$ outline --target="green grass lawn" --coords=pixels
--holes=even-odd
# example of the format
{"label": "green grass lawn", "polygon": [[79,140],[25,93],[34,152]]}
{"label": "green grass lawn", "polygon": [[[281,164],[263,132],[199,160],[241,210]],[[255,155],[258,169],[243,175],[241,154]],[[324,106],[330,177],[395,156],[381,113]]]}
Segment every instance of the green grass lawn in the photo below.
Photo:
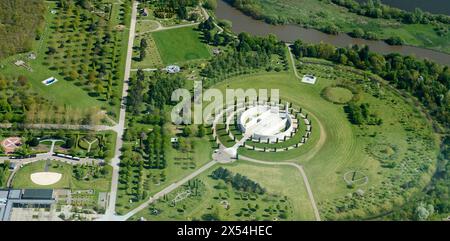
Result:
{"label": "green grass lawn", "polygon": [[[0,61],[0,74],[9,77],[15,78],[20,75],[27,77],[32,89],[37,93],[46,99],[50,100],[53,105],[64,105],[79,109],[85,110],[92,107],[99,107],[115,114],[111,117],[117,120],[119,111],[119,105],[111,105],[106,101],[104,94],[97,95],[92,86],[86,85],[85,81],[87,76],[87,72],[81,74],[79,67],[83,64],[87,64],[87,57],[81,54],[86,51],[84,42],[88,37],[84,38],[85,34],[82,30],[79,34],[73,33],[76,31],[58,32],[55,27],[58,21],[58,14],[51,14],[50,10],[55,9],[60,10],[55,2],[47,2],[48,9],[45,18],[45,27],[40,40],[34,41],[32,50],[36,55],[37,58],[33,60],[28,58],[28,53],[15,55]],[[109,52],[103,56],[101,63],[104,63],[108,71],[114,72],[111,90],[116,93],[121,93],[123,83],[124,69],[125,59],[127,50],[128,28],[122,31],[112,32],[111,43],[105,44],[105,48]],[[107,23],[113,30],[120,21],[124,17],[120,5],[117,1],[112,1],[112,10],[111,17]],[[50,57],[46,53],[53,42],[68,38],[74,39],[71,41],[65,41],[64,47],[57,46],[58,53]],[[14,65],[15,60],[23,60],[32,68],[32,72],[25,69],[25,68]],[[49,86],[47,86],[40,82],[50,77],[55,77],[59,81]],[[68,78],[70,70],[77,70],[79,74],[78,78],[74,80]],[[73,20],[73,16],[69,14],[64,13],[64,22],[67,21],[69,26]],[[106,89],[107,86],[103,83],[108,81],[104,78],[96,77],[96,81],[101,82]],[[66,57],[69,52],[71,57]],[[86,22],[82,22],[79,24],[86,24]],[[114,53],[112,53],[114,44]]]}
{"label": "green grass lawn", "polygon": [[[372,82],[355,70],[340,66],[329,66],[325,63],[299,65],[299,74],[314,74],[319,80],[315,85],[305,84],[295,77],[292,72],[264,73],[237,76],[222,82],[213,87],[223,91],[227,88],[279,89],[281,99],[292,103],[296,108],[300,107],[309,114],[313,124],[313,134],[307,144],[293,151],[274,153],[265,153],[239,149],[241,155],[267,161],[278,162],[283,160],[303,165],[323,220],[346,219],[364,219],[378,214],[403,203],[405,198],[424,187],[435,169],[435,162],[438,151],[438,138],[433,132],[430,124],[418,111],[416,107],[385,85],[386,81]],[[261,166],[239,160],[226,167],[250,177],[270,189],[287,196],[292,200],[295,219],[305,220],[313,217],[302,180],[295,169]],[[173,220],[196,219],[215,210],[219,200],[227,194],[222,191],[217,192],[208,177],[208,171],[200,175],[199,179],[205,184],[205,197],[196,197],[177,210],[162,208],[162,217],[150,214],[151,207],[136,215],[135,219],[143,216],[149,219],[162,220],[169,219]],[[368,103],[371,111],[384,121],[379,125],[355,125],[351,124],[342,104],[335,104],[325,99],[322,94],[325,88],[338,86],[344,84],[361,89],[359,103]],[[355,170],[362,176],[367,177],[368,181],[349,186],[344,179],[344,175]],[[221,212],[227,220],[236,219],[232,213]],[[178,180],[183,176],[180,171],[172,180]],[[346,91],[338,90],[337,96],[347,95]],[[158,202],[155,208],[161,208]],[[243,205],[238,202],[234,206]],[[223,136],[224,131],[219,130]]]}
{"label": "green grass lawn", "polygon": [[[319,80],[315,85],[311,85],[302,83],[290,73],[281,73],[257,74],[235,77],[218,84],[215,88],[222,90],[226,88],[251,88],[260,89],[275,88],[279,89],[281,99],[292,102],[294,106],[299,106],[312,115],[313,129],[312,141],[294,151],[275,153],[266,153],[240,149],[240,154],[258,159],[270,161],[290,160],[304,165],[321,212],[325,219],[345,218],[349,215],[360,217],[374,214],[384,205],[381,209],[388,208],[385,204],[399,203],[402,196],[410,192],[400,189],[401,184],[410,181],[416,181],[418,186],[423,186],[429,178],[434,167],[438,148],[430,124],[417,112],[416,108],[389,90],[383,87],[378,88],[376,84],[364,83],[366,90],[362,92],[360,103],[370,103],[371,110],[383,119],[383,124],[379,126],[362,126],[352,125],[349,121],[342,105],[334,104],[324,99],[321,94],[324,88],[338,84],[344,81],[356,81],[362,77],[344,69],[317,64],[303,65],[299,70],[301,75],[308,73],[317,76]],[[396,151],[394,168],[383,167],[387,163],[369,154],[377,143],[390,143],[397,147]],[[361,189],[368,193],[357,206],[339,214],[334,213],[336,206],[340,206],[346,199],[346,195],[354,193],[357,189]],[[345,173],[352,170],[359,170],[369,177],[369,184],[351,189],[347,187],[343,177]],[[422,164],[426,166],[423,172],[416,171]],[[428,160],[425,164],[419,160]]]}
{"label": "green grass lawn", "polygon": [[[163,62],[155,42],[153,38],[152,37],[151,33],[147,33],[136,37],[134,44],[133,56],[132,67],[133,69],[154,68],[158,68],[156,69],[163,67]],[[148,46],[146,50],[146,55],[144,59],[140,61],[140,52],[138,48],[140,46],[140,42],[142,38],[146,38]]]}
{"label": "green grass lawn", "polygon": [[164,64],[174,64],[181,63],[187,61],[199,59],[205,59],[210,57],[210,53],[206,45],[200,41],[200,32],[195,31],[195,27],[182,27],[184,28],[173,29],[151,33],[155,41]]}
{"label": "green grass lawn", "polygon": [[158,23],[154,21],[156,21],[157,20],[146,21],[144,20],[140,20],[142,21],[137,21],[136,26],[136,34],[139,35],[149,32],[156,29],[158,27]]}
{"label": "green grass lawn", "polygon": [[353,98],[353,94],[349,89],[341,87],[329,87],[331,88],[326,88],[323,93],[324,97],[332,102],[337,103],[344,104],[348,102]]}
{"label": "green grass lawn", "polygon": [[[151,175],[157,177],[163,172],[165,175],[165,180],[162,182],[154,182],[150,179],[148,179],[146,188],[151,196],[160,191],[172,183],[177,181],[194,171],[196,169],[211,161],[212,155],[211,143],[208,137],[200,138],[192,137],[188,139],[192,142],[193,150],[189,153],[183,153],[171,147],[169,142],[167,146],[166,145],[167,167],[163,170],[153,170],[155,169],[146,170],[146,173]],[[123,214],[131,210],[146,200],[141,200],[130,203],[129,199],[133,196],[128,195],[124,189],[122,183],[119,186],[116,211]],[[192,161],[186,160],[192,157]]]}
{"label": "green grass lawn", "polygon": [[72,165],[64,163],[57,161],[50,161],[49,172],[56,172],[62,174],[61,180],[54,184],[44,186],[33,183],[30,176],[32,173],[41,172],[45,170],[46,161],[39,161],[37,162],[31,163],[24,166],[14,175],[12,186],[15,188],[42,188],[63,189],[67,188],[72,189],[82,190],[93,189],[104,192],[110,190],[110,186],[112,169],[110,166],[104,167],[109,170],[109,175],[104,178],[91,179],[90,181],[84,180],[79,180],[75,179],[72,175],[73,169]]}
{"label": "green grass lawn", "polygon": [[[257,196],[259,198],[243,199],[229,186],[225,189],[220,189],[216,187],[221,181],[214,180],[208,175],[220,165],[214,166],[197,178],[204,185],[199,196],[193,197],[191,196],[173,206],[168,205],[162,201],[158,201],[155,205],[145,209],[132,217],[131,220],[136,220],[143,216],[148,220],[201,220],[204,215],[214,212],[219,212],[221,220],[253,220],[253,218],[260,220],[273,220],[273,214],[264,216],[264,211],[266,208],[280,206],[287,211],[287,220],[314,220],[314,216],[313,211],[300,175],[296,169],[287,167],[278,167],[259,165],[240,161],[229,165],[221,165],[234,173],[238,173],[245,176],[258,183],[266,189],[266,194]],[[258,210],[248,216],[238,214],[247,209],[249,205],[253,206],[258,205]],[[179,193],[186,189],[182,187],[172,192],[168,198],[169,202]],[[152,215],[150,210],[154,207],[160,210],[160,215]],[[229,203],[229,209],[225,209],[221,203],[225,200]]]}

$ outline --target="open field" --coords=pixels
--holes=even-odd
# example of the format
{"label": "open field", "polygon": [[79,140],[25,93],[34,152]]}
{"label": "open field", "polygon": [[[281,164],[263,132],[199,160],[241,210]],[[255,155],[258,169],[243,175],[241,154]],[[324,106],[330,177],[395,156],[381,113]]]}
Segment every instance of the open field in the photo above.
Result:
{"label": "open field", "polygon": [[205,59],[211,56],[207,47],[207,46],[200,41],[200,32],[195,31],[195,27],[185,27],[181,28],[173,29],[152,33],[152,36],[155,41],[164,64],[168,65],[171,64],[181,63],[187,61],[199,59]]}

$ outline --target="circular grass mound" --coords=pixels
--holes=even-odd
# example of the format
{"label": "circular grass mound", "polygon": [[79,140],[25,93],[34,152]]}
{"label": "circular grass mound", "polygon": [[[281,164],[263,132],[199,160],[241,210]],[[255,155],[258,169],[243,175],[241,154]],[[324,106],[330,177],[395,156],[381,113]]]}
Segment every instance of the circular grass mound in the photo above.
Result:
{"label": "circular grass mound", "polygon": [[326,87],[323,91],[322,96],[327,100],[333,103],[338,104],[345,104],[352,100],[354,96],[353,92],[349,89],[345,87],[341,86],[334,86],[330,87]]}
{"label": "circular grass mound", "polygon": [[378,144],[369,145],[368,147],[369,153],[381,161],[393,160],[396,159],[397,155],[398,149],[395,145],[383,143]]}

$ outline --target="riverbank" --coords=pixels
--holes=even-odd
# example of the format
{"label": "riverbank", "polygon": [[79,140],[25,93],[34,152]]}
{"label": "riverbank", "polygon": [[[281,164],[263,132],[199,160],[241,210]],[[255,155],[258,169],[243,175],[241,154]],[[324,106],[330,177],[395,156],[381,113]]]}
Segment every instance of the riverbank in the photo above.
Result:
{"label": "riverbank", "polygon": [[293,42],[298,39],[300,39],[307,43],[315,43],[322,42],[331,44],[336,46],[343,47],[356,44],[369,46],[372,51],[383,54],[392,53],[399,53],[405,55],[413,55],[422,59],[429,59],[441,64],[450,65],[450,55],[446,53],[434,50],[411,46],[391,46],[382,41],[367,40],[358,38],[353,38],[348,35],[343,33],[335,35],[327,34],[314,29],[306,28],[294,24],[278,25],[272,25],[260,20],[256,20],[244,14],[240,11],[227,4],[222,0],[218,0],[218,7],[216,10],[216,16],[221,19],[225,19],[233,22],[232,29],[235,33],[246,32],[255,35],[262,36],[266,36],[269,34],[274,34],[281,40],[287,42]]}

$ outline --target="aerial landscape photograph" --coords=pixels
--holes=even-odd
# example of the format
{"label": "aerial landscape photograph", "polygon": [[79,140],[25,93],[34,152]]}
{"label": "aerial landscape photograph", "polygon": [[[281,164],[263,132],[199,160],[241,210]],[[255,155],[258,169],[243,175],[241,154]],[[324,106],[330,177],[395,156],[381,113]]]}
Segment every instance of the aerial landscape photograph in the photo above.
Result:
{"label": "aerial landscape photograph", "polygon": [[246,229],[221,230],[192,228],[203,223],[249,221],[244,223],[267,225],[257,234],[272,235],[270,225],[293,221],[450,221],[450,0],[0,0],[0,221],[182,221],[179,236],[212,236],[214,232],[250,236],[255,234]]}

